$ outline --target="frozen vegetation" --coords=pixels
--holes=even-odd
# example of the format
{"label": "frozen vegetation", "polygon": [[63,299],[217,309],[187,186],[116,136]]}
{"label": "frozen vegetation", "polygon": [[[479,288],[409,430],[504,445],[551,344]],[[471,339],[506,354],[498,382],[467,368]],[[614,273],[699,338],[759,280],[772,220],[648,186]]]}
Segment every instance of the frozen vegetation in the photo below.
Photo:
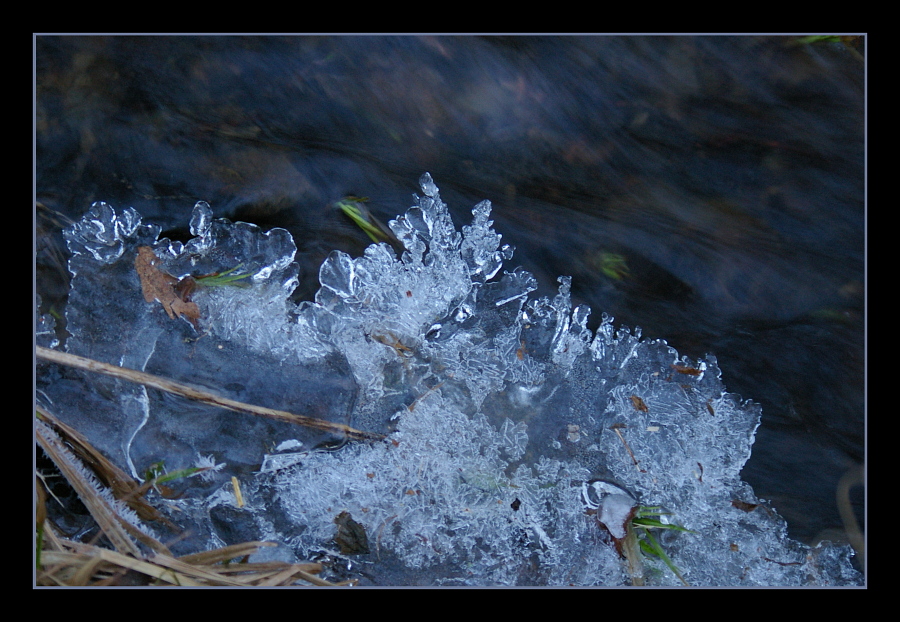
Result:
{"label": "frozen vegetation", "polygon": [[[226,465],[205,481],[189,479],[182,499],[165,501],[175,521],[191,531],[179,546],[194,550],[250,539],[277,540],[285,557],[329,559],[335,576],[361,579],[364,584],[488,585],[682,585],[674,567],[690,585],[860,585],[848,547],[808,547],[788,539],[785,523],[739,479],[759,422],[759,407],[726,392],[715,359],[686,360],[664,342],[641,340],[639,330],[616,329],[606,315],[595,334],[586,327],[590,309],[570,306],[569,279],[561,276],[555,298],[529,298],[537,284],[529,272],[503,269],[514,253],[491,227],[489,201],[474,206],[472,223],[457,231],[431,177],[425,174],[415,205],[389,225],[406,250],[399,258],[388,244],[372,244],[359,259],[334,251],[322,265],[316,302],[296,305],[289,298],[297,283],[293,241],[287,231],[212,219],[210,207],[198,202],[191,223],[192,240],[184,244],[164,239],[133,210],[98,204],[66,233],[73,279],[68,311],[67,351],[194,384],[239,400],[336,422],[385,436],[385,440],[349,443],[333,434],[198,405],[133,384],[61,370],[44,372],[41,392],[52,408],[136,477],[161,459],[171,471],[198,463]],[[142,246],[152,247],[154,268],[176,280],[218,273],[241,277],[218,287],[199,285],[182,302],[195,304],[199,314],[175,312],[144,295],[135,260]],[[646,538],[629,524],[639,506],[663,508],[660,519],[688,530],[652,530],[668,561],[628,543],[628,535]],[[245,506],[237,508],[230,476],[240,479]],[[50,343],[51,330],[43,323],[38,339]]]}

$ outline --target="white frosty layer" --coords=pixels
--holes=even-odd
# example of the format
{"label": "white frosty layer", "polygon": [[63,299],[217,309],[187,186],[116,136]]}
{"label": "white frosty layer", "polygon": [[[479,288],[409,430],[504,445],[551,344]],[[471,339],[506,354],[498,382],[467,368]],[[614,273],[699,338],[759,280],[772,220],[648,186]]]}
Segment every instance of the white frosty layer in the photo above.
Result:
{"label": "white frosty layer", "polygon": [[[530,299],[536,280],[524,270],[501,271],[513,252],[491,227],[489,202],[475,206],[473,222],[458,233],[431,177],[425,174],[415,205],[389,225],[407,250],[399,258],[387,244],[371,245],[359,259],[334,251],[322,265],[316,302],[294,306],[288,298],[296,283],[293,242],[287,232],[213,219],[207,205],[197,205],[190,227],[196,238],[184,245],[154,239],[159,231],[142,226],[136,213],[97,207],[66,235],[72,252],[73,292],[69,313],[70,349],[197,383],[226,382],[234,390],[269,398],[287,391],[285,410],[301,400],[314,415],[389,435],[385,442],[348,445],[337,451],[296,452],[277,460],[273,448],[311,448],[322,439],[253,430],[237,418],[203,434],[197,431],[210,417],[189,419],[167,400],[152,400],[149,419],[136,411],[127,419],[134,428],[119,459],[139,461],[161,451],[173,452],[173,460],[211,455],[228,465],[267,464],[257,476],[243,470],[245,509],[261,536],[288,543],[302,557],[337,548],[335,518],[347,511],[367,534],[370,553],[360,555],[364,573],[377,581],[437,584],[628,584],[628,570],[583,494],[586,482],[604,478],[635,495],[637,504],[665,507],[671,520],[695,533],[662,533],[661,543],[686,580],[695,585],[858,584],[846,547],[812,549],[788,540],[783,521],[760,503],[739,477],[759,422],[759,408],[725,392],[715,358],[690,362],[662,341],[641,341],[639,331],[616,330],[606,316],[595,334],[586,328],[589,308],[571,308],[569,278],[561,278],[557,297]],[[166,271],[177,276],[227,270],[238,265],[252,274],[248,287],[203,288],[194,298],[201,310],[201,339],[187,322],[169,320],[160,306],[144,303],[131,265],[137,244],[151,244]],[[676,586],[681,582],[661,561],[649,558],[644,563],[647,583]],[[97,288],[121,292],[121,302],[97,309]],[[217,493],[193,517],[199,524],[229,496]],[[95,420],[102,408],[80,415],[85,422]],[[130,401],[147,405],[141,394]]]}

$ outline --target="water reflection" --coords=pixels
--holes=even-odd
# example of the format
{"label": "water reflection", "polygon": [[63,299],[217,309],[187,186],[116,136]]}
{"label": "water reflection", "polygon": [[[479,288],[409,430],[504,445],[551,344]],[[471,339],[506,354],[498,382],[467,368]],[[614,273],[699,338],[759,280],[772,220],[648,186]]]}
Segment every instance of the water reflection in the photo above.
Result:
{"label": "water reflection", "polygon": [[97,199],[134,208],[178,237],[195,201],[207,200],[219,216],[290,229],[298,244],[302,284],[296,296],[311,299],[320,262],[334,247],[359,255],[370,240],[331,204],[345,195],[368,196],[371,212],[385,221],[406,207],[421,171],[431,171],[459,223],[469,222],[465,210],[483,197],[494,201],[496,227],[517,250],[515,261],[535,273],[546,294],[553,292],[558,274],[572,275],[575,302],[591,305],[596,326],[603,311],[694,356],[716,354],[730,390],[763,403],[764,422],[744,477],[789,520],[792,536],[810,541],[824,529],[842,529],[833,493],[841,474],[863,460],[863,230],[863,64],[860,41],[808,45],[780,37],[296,37],[39,37],[37,41],[37,193],[40,238],[50,249],[38,257],[38,289],[48,305],[62,305],[63,277],[52,257],[56,213],[76,219]]}

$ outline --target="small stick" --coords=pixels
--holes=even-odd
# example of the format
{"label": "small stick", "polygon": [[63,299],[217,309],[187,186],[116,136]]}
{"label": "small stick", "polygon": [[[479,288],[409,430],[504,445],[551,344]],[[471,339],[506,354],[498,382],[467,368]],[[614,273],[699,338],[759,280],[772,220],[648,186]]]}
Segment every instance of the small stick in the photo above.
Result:
{"label": "small stick", "polygon": [[95,372],[154,388],[225,409],[254,415],[345,435],[351,440],[364,441],[383,440],[386,435],[358,430],[345,425],[274,409],[248,404],[227,398],[158,376],[43,347],[36,346],[36,357],[56,363]]}
{"label": "small stick", "polygon": [[618,423],[611,425],[610,429],[612,429],[620,439],[631,458],[636,468],[641,472],[646,472],[639,467],[639,463],[630,447],[624,437],[620,431],[620,427],[621,428],[627,427],[623,424]]}

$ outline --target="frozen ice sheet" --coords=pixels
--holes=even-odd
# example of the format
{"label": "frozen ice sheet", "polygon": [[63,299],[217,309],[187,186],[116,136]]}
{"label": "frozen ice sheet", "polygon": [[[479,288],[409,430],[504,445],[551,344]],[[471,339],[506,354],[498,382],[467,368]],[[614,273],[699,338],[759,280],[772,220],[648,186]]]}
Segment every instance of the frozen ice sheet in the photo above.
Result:
{"label": "frozen ice sheet", "polygon": [[[82,426],[102,449],[138,474],[157,459],[179,468],[201,456],[226,465],[210,485],[192,481],[175,520],[196,530],[181,546],[196,549],[236,540],[266,538],[288,545],[298,557],[332,560],[332,572],[379,584],[560,585],[681,585],[681,580],[656,556],[625,560],[597,511],[603,502],[590,496],[614,493],[619,515],[629,515],[621,500],[664,509],[667,520],[689,529],[657,534],[663,550],[691,585],[850,585],[862,583],[848,547],[824,546],[813,549],[788,539],[784,522],[739,478],[759,423],[759,407],[726,392],[715,359],[687,360],[662,341],[641,340],[639,330],[616,329],[606,315],[595,334],[586,327],[590,309],[570,306],[570,279],[562,276],[556,297],[532,299],[536,280],[522,269],[502,270],[513,251],[491,227],[489,201],[474,206],[472,223],[457,231],[431,177],[425,174],[414,206],[389,224],[406,250],[399,258],[387,244],[374,244],[358,259],[335,250],[322,265],[316,302],[293,305],[288,298],[297,281],[293,244],[286,232],[212,219],[208,205],[198,203],[190,225],[195,238],[184,245],[156,239],[159,229],[143,225],[135,212],[98,205],[66,234],[71,252],[72,292],[68,313],[69,351],[213,388],[243,400],[344,423],[388,436],[384,441],[342,444],[339,438],[201,407],[122,383],[45,371],[45,392],[62,416]],[[170,318],[160,304],[143,299],[133,257],[139,246],[151,246],[162,270],[176,280],[238,269],[248,275],[241,286],[197,287],[192,296],[200,311],[198,319]],[[236,509],[228,475],[240,477],[246,506]],[[65,398],[82,391],[93,394],[91,401]]]}

